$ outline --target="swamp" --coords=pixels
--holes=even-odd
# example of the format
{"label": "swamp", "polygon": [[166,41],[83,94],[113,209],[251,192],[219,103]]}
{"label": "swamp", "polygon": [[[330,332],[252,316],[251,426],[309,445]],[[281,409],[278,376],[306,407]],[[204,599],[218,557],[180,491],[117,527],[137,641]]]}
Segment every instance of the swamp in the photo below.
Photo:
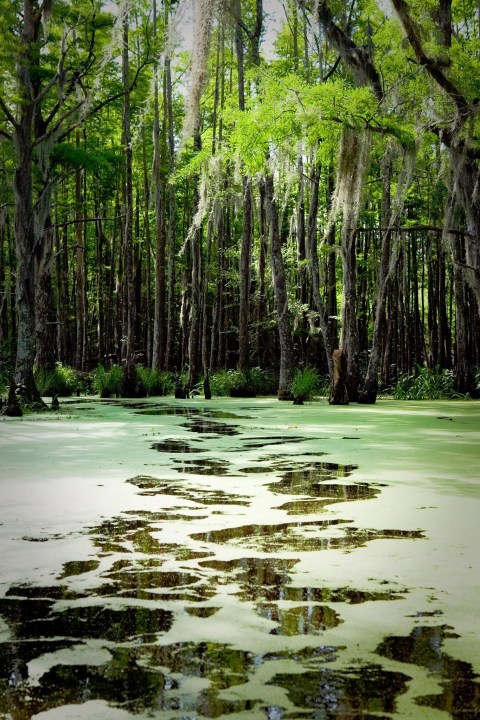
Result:
{"label": "swamp", "polygon": [[0,0],[0,720],[407,720],[480,720],[480,1],[475,0]]}
{"label": "swamp", "polygon": [[6,720],[122,720],[153,717],[159,720],[325,718],[480,718],[480,650],[478,522],[480,511],[480,429],[478,404],[470,401],[403,402],[383,400],[374,406],[330,406],[322,400],[299,407],[270,398],[189,399],[103,400],[86,397],[64,400],[58,413],[0,419],[2,498],[0,514],[0,717]]}

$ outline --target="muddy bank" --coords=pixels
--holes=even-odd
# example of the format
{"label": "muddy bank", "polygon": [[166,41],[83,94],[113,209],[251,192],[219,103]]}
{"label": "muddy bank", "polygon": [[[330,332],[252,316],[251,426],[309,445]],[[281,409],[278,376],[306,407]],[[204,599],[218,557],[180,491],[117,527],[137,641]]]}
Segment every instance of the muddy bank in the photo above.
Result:
{"label": "muddy bank", "polygon": [[478,557],[480,494],[480,407],[472,402],[399,403],[382,401],[375,407],[330,407],[320,402],[298,407],[272,400],[103,402],[88,400],[65,402],[59,415],[0,421],[0,718],[96,719],[152,717],[163,719],[221,717],[242,718],[479,717],[480,620],[476,611],[480,565]]}

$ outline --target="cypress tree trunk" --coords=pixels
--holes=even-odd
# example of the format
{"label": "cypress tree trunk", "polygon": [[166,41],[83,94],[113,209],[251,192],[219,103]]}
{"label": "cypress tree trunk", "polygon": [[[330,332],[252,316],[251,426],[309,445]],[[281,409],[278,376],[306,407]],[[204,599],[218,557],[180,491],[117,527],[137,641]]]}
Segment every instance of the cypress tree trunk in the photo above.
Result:
{"label": "cypress tree trunk", "polygon": [[53,252],[53,240],[54,232],[48,217],[42,244],[37,244],[36,261],[36,277],[35,281],[36,299],[35,323],[36,329],[36,368],[49,370],[54,368],[56,359],[54,335],[53,330],[54,324],[53,315],[51,271]]}
{"label": "cypress tree trunk", "polygon": [[[191,282],[190,330],[188,341],[188,361],[189,365],[187,385],[187,391],[190,393],[193,388],[198,382],[200,377],[201,344],[201,330],[202,312],[201,308],[202,296],[201,255],[202,236],[201,227],[196,227],[191,238],[191,255],[192,259]],[[194,148],[199,151],[201,148],[201,137],[198,125],[195,130],[194,139]],[[197,191],[195,191],[195,198],[194,207],[196,207],[199,200]]]}
{"label": "cypress tree trunk", "polygon": [[240,295],[239,318],[239,362],[238,366],[241,371],[247,371],[250,365],[249,340],[250,295],[250,267],[253,212],[252,207],[252,193],[251,182],[248,177],[244,176],[242,180],[243,194],[243,224],[240,261]]}
{"label": "cypress tree trunk", "polygon": [[274,193],[273,177],[269,173],[265,178],[265,189],[266,211],[270,242],[270,256],[276,306],[280,349],[280,361],[278,399],[283,400],[291,399],[291,393],[289,387],[294,365],[294,352],[290,321],[285,271],[282,250],[282,245],[277,208]]}
{"label": "cypress tree trunk", "polygon": [[262,177],[259,182],[259,234],[258,279],[257,304],[255,315],[257,327],[257,362],[262,366],[266,365],[268,342],[268,334],[265,327],[267,314],[266,282],[265,278],[268,249],[268,230],[266,214],[266,201],[265,182]]}
{"label": "cypress tree trunk", "polygon": [[[250,290],[250,271],[253,215],[252,217],[252,197],[251,180],[245,174],[242,179],[243,211],[243,224],[240,257],[240,292],[239,315],[239,357],[238,366],[241,371],[246,372],[249,367],[249,338]],[[243,41],[241,23],[241,5],[240,0],[234,0],[234,10],[236,19],[235,32],[235,49],[237,62],[238,82],[238,103],[240,111],[245,111],[245,95],[244,62]]]}
{"label": "cypress tree trunk", "polygon": [[[166,315],[166,276],[165,271],[166,249],[164,209],[165,201],[165,195],[163,179],[163,170],[164,160],[162,156],[163,144],[160,135],[158,63],[154,65],[154,124],[153,128],[154,148],[154,161],[153,165],[154,181],[155,227],[156,244],[155,265],[155,298],[153,344],[152,367],[156,369],[163,369],[165,365],[166,335],[167,320]],[[153,32],[156,39],[157,31],[156,0],[153,1]],[[167,111],[164,102],[165,112]]]}
{"label": "cypress tree trunk", "polygon": [[310,181],[310,203],[307,228],[307,242],[306,249],[309,262],[309,268],[312,294],[312,302],[323,338],[325,348],[327,365],[330,378],[332,378],[332,360],[333,346],[331,334],[328,328],[325,309],[320,289],[320,272],[317,243],[317,220],[319,201],[319,195],[321,167],[319,162],[314,161],[311,172]]}
{"label": "cypress tree trunk", "polygon": [[455,326],[455,366],[454,389],[461,394],[468,394],[475,399],[479,396],[474,378],[468,360],[468,346],[469,316],[466,298],[466,287],[463,267],[465,263],[465,244],[463,238],[450,236],[454,267]]}
{"label": "cypress tree trunk", "polygon": [[[165,368],[170,370],[174,362],[175,330],[176,313],[175,308],[175,226],[176,204],[175,186],[170,182],[168,188],[168,283],[167,306],[167,329],[165,355]],[[172,91],[171,66],[170,58],[165,57],[166,101],[168,128],[169,168],[170,175],[174,173],[175,165],[174,126]]]}
{"label": "cypress tree trunk", "polygon": [[35,93],[32,75],[38,67],[38,58],[34,56],[34,45],[38,38],[38,27],[36,21],[34,4],[32,0],[24,0],[22,29],[17,64],[17,91],[19,96],[18,115],[14,125],[15,166],[14,181],[15,206],[14,225],[17,265],[16,290],[17,346],[14,380],[16,385],[21,387],[22,395],[27,402],[39,402],[40,398],[35,383],[33,372],[35,356],[35,249],[43,234],[43,227],[39,228],[34,220],[32,171],[33,167],[33,141],[34,129]]}
{"label": "cypress tree trunk", "polygon": [[[86,286],[85,257],[86,253],[84,231],[82,220],[83,216],[82,171],[78,168],[75,173],[75,214],[76,268],[75,275],[76,281],[75,286],[76,308],[76,341],[75,364],[76,368],[81,371],[85,370],[86,342]],[[76,146],[80,147],[80,132],[76,133]]]}
{"label": "cypress tree trunk", "polygon": [[124,94],[123,111],[123,139],[126,159],[125,166],[124,207],[123,243],[125,270],[125,322],[123,337],[125,338],[124,373],[122,392],[122,397],[138,397],[138,385],[136,376],[134,348],[135,343],[136,307],[135,280],[134,275],[133,224],[133,191],[132,168],[133,155],[132,150],[130,106],[129,53],[129,15],[127,2],[127,9],[123,21],[122,77]]}

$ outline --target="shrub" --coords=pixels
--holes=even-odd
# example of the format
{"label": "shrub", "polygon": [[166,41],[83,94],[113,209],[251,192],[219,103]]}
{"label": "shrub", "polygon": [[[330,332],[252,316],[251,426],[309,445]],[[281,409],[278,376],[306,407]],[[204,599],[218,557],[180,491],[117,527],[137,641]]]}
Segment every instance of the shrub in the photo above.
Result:
{"label": "shrub", "polygon": [[57,362],[53,370],[40,369],[35,372],[35,381],[39,392],[41,396],[52,396],[56,395],[65,396],[70,396],[77,388],[80,381],[77,371],[70,367],[65,366],[61,363]]}
{"label": "shrub", "polygon": [[108,398],[114,395],[120,398],[123,384],[123,367],[116,365],[114,365],[107,371],[103,365],[99,365],[94,372],[93,379],[93,385],[94,389],[101,398]]}
{"label": "shrub", "polygon": [[453,386],[454,382],[453,372],[450,370],[443,370],[437,366],[434,368],[426,368],[417,366],[417,373],[410,375],[404,375],[399,378],[396,385],[393,398],[403,400],[423,400],[450,399],[460,396],[454,390]]}
{"label": "shrub", "polygon": [[301,404],[306,400],[311,399],[314,395],[318,393],[320,385],[320,377],[318,371],[314,368],[308,367],[306,368],[296,370],[290,384],[290,391],[293,395],[295,404]]}

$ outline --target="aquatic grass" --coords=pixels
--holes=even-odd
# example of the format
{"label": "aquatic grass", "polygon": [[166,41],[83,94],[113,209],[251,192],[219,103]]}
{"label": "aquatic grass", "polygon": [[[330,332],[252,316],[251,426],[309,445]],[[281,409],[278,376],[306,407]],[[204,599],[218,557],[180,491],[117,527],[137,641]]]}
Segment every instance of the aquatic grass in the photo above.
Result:
{"label": "aquatic grass", "polygon": [[212,395],[224,397],[226,396],[251,397],[257,395],[272,395],[276,394],[278,387],[278,378],[273,370],[255,367],[244,371],[238,369],[218,370],[210,376],[210,383]]}
{"label": "aquatic grass", "polygon": [[310,399],[319,392],[320,384],[320,376],[317,370],[311,367],[308,367],[296,370],[290,384],[290,391],[293,396],[295,404],[303,404],[304,401]]}
{"label": "aquatic grass", "polygon": [[56,395],[63,396],[71,396],[76,390],[79,385],[80,380],[78,372],[73,368],[67,366],[57,361],[53,369],[38,369],[35,373],[35,381],[39,392],[41,396],[52,396]]}
{"label": "aquatic grass", "polygon": [[422,367],[417,365],[417,372],[413,374],[401,376],[398,380],[394,392],[393,397],[398,400],[423,400],[452,399],[462,397],[459,393],[454,390],[454,375],[452,370],[442,369],[437,366],[433,368]]}
{"label": "aquatic grass", "polygon": [[137,379],[145,391],[148,396],[165,396],[173,393],[175,385],[175,382],[173,374],[169,372],[138,365],[136,367]]}
{"label": "aquatic grass", "polygon": [[93,374],[93,387],[96,393],[102,398],[108,398],[114,395],[120,398],[123,384],[123,368],[118,365],[114,365],[110,368],[107,371],[104,366],[100,364],[95,370]]}

